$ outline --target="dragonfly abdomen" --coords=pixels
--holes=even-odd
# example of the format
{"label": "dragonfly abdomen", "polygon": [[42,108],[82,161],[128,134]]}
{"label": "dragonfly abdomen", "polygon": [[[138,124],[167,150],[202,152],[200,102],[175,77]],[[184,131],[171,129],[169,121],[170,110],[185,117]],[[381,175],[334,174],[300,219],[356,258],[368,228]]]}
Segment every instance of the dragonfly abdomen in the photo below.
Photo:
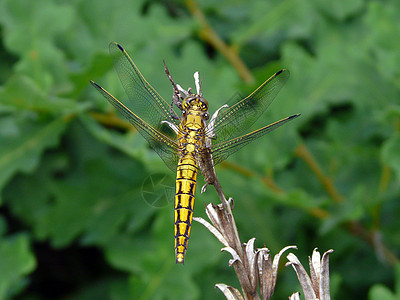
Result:
{"label": "dragonfly abdomen", "polygon": [[194,205],[197,174],[197,167],[195,159],[191,153],[190,153],[183,156],[179,161],[177,169],[176,191],[175,200],[175,245],[176,263],[183,263],[185,254],[188,246],[188,241],[190,236],[192,221]]}

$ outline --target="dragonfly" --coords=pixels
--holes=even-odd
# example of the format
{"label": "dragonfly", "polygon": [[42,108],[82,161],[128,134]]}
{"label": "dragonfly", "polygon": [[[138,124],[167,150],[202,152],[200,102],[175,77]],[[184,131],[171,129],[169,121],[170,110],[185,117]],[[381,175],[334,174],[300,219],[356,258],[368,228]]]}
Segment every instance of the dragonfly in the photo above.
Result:
{"label": "dragonfly", "polygon": [[[173,87],[173,94],[171,103],[166,102],[143,76],[133,61],[123,47],[117,43],[111,43],[109,49],[116,71],[128,97],[127,101],[122,103],[94,81],[90,81],[94,88],[102,94],[136,129],[147,141],[168,167],[177,174],[174,213],[175,253],[176,263],[183,263],[188,246],[191,229],[193,215],[197,177],[199,170],[206,182],[202,189],[203,193],[207,184],[214,184],[217,178],[214,166],[221,162],[246,145],[299,116],[300,114],[293,115],[248,133],[242,134],[259,118],[272,102],[289,77],[289,71],[285,69],[278,71],[257,88],[253,93],[229,107],[225,104],[210,117],[207,100],[203,97],[198,72],[194,73],[196,92],[191,89],[185,90],[180,85],[175,83],[164,61],[165,71]],[[175,106],[180,112],[180,116],[174,111]]]}

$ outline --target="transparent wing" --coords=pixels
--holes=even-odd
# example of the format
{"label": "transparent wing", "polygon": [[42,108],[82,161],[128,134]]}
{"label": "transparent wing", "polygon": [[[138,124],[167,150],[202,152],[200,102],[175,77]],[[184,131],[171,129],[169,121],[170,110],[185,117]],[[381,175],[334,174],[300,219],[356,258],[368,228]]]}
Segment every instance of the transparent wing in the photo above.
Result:
{"label": "transparent wing", "polygon": [[272,76],[251,94],[226,110],[221,111],[216,120],[214,127],[215,138],[213,138],[213,144],[219,144],[232,138],[240,136],[244,130],[249,128],[261,115],[273,101],[276,96],[286,82],[289,77],[289,70],[283,69]]}
{"label": "transparent wing", "polygon": [[292,116],[288,117],[276,122],[254,131],[244,135],[212,146],[212,152],[213,160],[215,165],[223,161],[229,156],[237,151],[246,145],[267,133],[272,131],[286,123],[294,119],[301,114],[297,114]]}
{"label": "transparent wing", "polygon": [[147,141],[150,145],[163,160],[165,163],[171,170],[176,171],[177,164],[179,159],[177,155],[177,143],[161,132],[156,129],[152,126],[140,118],[114,97],[99,85],[92,81],[91,83],[113,106],[126,118],[130,121],[138,131]]}
{"label": "transparent wing", "polygon": [[128,98],[126,105],[130,110],[135,112],[137,116],[157,130],[161,130],[163,126],[160,121],[167,121],[176,124],[176,120],[173,119],[170,114],[170,106],[144,78],[135,64],[123,47],[116,43],[110,43],[109,49],[114,65]]}

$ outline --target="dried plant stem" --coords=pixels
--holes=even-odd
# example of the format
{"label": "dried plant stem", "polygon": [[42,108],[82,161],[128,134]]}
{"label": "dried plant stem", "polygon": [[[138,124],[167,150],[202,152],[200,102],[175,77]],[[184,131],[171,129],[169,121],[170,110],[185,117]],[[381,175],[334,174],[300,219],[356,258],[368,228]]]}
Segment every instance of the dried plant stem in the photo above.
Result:
{"label": "dried plant stem", "polygon": [[260,299],[259,295],[257,292],[256,285],[254,288],[251,283],[251,278],[247,275],[250,274],[250,267],[248,264],[248,260],[241,244],[236,224],[233,215],[230,202],[227,201],[221,186],[217,177],[213,184],[222,203],[223,209],[223,214],[224,220],[222,228],[225,232],[224,236],[228,238],[228,242],[229,246],[233,248],[237,253],[241,260],[242,261],[235,261],[233,264],[234,269],[240,283],[244,297],[249,300],[256,300]]}
{"label": "dried plant stem", "polygon": [[229,265],[233,266],[241,286],[243,297],[237,289],[223,284],[215,284],[223,292],[227,299],[234,300],[257,300],[261,299],[268,300],[272,297],[276,283],[279,261],[284,252],[290,249],[297,249],[297,246],[288,246],[283,248],[279,253],[272,257],[268,248],[254,248],[255,237],[251,239],[246,243],[241,243],[231,207],[232,199],[227,201],[221,187],[216,175],[213,184],[220,198],[222,204],[215,205],[211,203],[206,206],[206,212],[208,217],[212,224],[199,217],[192,218],[206,227],[224,246],[223,250],[228,252],[233,256],[229,261]]}
{"label": "dried plant stem", "polygon": [[230,203],[226,200],[225,196],[222,190],[222,188],[217,177],[214,183],[215,184],[213,184],[216,190],[224,208],[228,219],[231,226],[232,231],[234,234],[232,235],[234,238],[236,246],[240,246],[241,245],[235,221],[233,217],[233,216]]}

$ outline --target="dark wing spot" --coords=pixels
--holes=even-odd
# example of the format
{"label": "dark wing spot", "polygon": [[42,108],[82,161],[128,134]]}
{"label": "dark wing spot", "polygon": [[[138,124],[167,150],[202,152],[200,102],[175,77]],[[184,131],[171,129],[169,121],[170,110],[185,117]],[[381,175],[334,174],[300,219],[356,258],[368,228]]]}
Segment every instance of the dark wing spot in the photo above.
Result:
{"label": "dark wing spot", "polygon": [[125,51],[123,47],[119,44],[117,43],[118,48],[123,52]]}

